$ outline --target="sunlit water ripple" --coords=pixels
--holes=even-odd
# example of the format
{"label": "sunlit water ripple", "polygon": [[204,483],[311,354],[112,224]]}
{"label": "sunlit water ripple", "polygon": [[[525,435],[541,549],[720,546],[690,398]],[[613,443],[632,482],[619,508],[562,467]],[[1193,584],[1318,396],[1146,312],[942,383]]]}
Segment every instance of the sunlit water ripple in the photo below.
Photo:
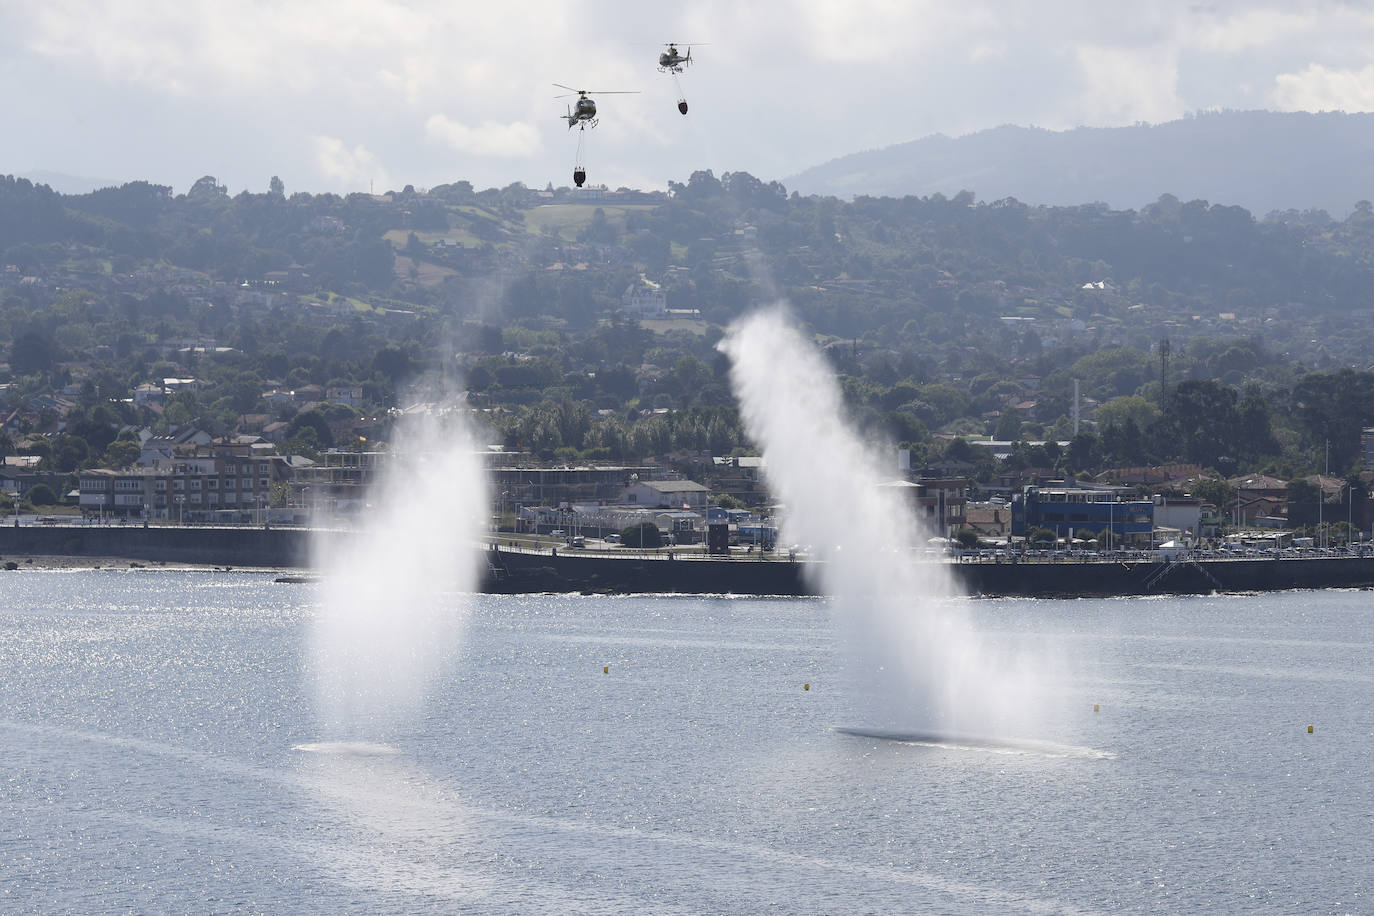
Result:
{"label": "sunlit water ripple", "polygon": [[1001,744],[934,735],[865,734],[836,661],[835,628],[827,601],[478,597],[419,718],[360,724],[356,735],[322,735],[305,656],[321,588],[275,585],[267,575],[159,571],[55,573],[27,570],[0,577],[0,820],[0,908],[7,912],[95,911],[450,912],[1175,912],[1370,912],[1371,813],[1374,809],[1374,612],[1365,593],[1335,592],[1146,601],[972,601],[973,620],[1000,643],[1056,647],[1044,731]]}

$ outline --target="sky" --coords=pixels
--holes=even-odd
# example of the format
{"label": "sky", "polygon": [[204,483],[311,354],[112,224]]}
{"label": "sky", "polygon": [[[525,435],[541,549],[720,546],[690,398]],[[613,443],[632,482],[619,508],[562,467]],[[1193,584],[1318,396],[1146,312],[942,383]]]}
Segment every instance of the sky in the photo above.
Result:
{"label": "sky", "polygon": [[[265,190],[274,174],[292,191],[378,191],[469,180],[475,187],[570,185],[577,139],[560,118],[567,108],[553,84],[639,93],[598,97],[601,123],[586,136],[589,183],[660,190],[700,169],[748,172],[765,181],[780,180],[842,155],[939,134],[957,136],[1006,123],[1055,129],[1169,121],[1191,112],[1219,109],[1374,111],[1374,1],[1205,2],[1088,0],[792,0],[704,0],[677,4],[619,0],[409,0],[0,0],[0,174],[57,173],[115,183],[145,179],[183,192],[199,177],[212,174],[232,192]],[[693,43],[693,64],[679,79],[691,111],[681,116],[672,78],[655,70],[665,41]]]}

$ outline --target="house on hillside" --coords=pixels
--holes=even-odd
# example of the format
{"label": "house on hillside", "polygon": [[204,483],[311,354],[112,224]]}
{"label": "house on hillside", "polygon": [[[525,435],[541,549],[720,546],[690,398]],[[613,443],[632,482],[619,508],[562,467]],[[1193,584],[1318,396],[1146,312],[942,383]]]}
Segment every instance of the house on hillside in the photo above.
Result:
{"label": "house on hillside", "polygon": [[968,482],[967,478],[919,478],[914,481],[898,479],[879,484],[880,489],[898,491],[902,499],[911,509],[927,534],[946,537],[956,530],[965,526]]}
{"label": "house on hillside", "polygon": [[655,318],[662,317],[667,313],[666,293],[660,285],[648,280],[641,275],[638,281],[627,286],[621,298],[621,310],[628,316],[639,318]]}
{"label": "house on hillside", "polygon": [[1255,519],[1262,516],[1274,516],[1287,515],[1288,484],[1284,481],[1267,475],[1250,475],[1228,479],[1227,483],[1235,490],[1236,495],[1227,506],[1218,507],[1222,516],[1231,518],[1234,524],[1243,525],[1255,524]]}
{"label": "house on hillside", "polygon": [[327,401],[355,406],[362,404],[364,396],[362,385],[350,385],[348,386],[331,386],[326,388],[324,397]]}
{"label": "house on hillside", "polygon": [[965,509],[965,525],[981,537],[993,539],[1005,539],[1010,532],[1011,510],[1009,505],[990,503],[977,504],[969,503]]}
{"label": "house on hillside", "polygon": [[170,460],[185,452],[192,450],[197,447],[209,445],[213,440],[209,434],[193,427],[184,428],[162,436],[148,436],[142,440],[141,450],[137,465],[143,467],[151,467],[160,460]]}
{"label": "house on hillside", "polygon": [[164,401],[164,391],[161,386],[150,383],[142,383],[135,388],[133,394],[133,402],[137,406],[161,405]]}
{"label": "house on hillside", "polygon": [[757,505],[766,499],[767,493],[762,477],[764,462],[761,456],[717,457],[712,458],[714,469],[713,490],[717,493],[731,496],[744,502],[749,505]]}

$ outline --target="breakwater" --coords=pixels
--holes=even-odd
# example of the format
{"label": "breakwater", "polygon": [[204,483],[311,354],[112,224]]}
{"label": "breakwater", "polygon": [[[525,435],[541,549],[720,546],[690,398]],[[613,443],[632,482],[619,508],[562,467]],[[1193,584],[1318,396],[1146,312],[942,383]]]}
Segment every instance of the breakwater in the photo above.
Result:
{"label": "breakwater", "polygon": [[[992,597],[1104,597],[1374,586],[1374,555],[1315,555],[1302,557],[1271,557],[1197,560],[1069,560],[1042,562],[949,563],[956,584],[965,594]],[[697,558],[666,559],[664,555],[610,557],[561,552],[556,555],[504,550],[489,554],[489,591],[559,591],[721,593],[761,595],[815,595],[804,561]]]}
{"label": "breakwater", "polygon": [[[975,596],[1100,597],[1345,587],[1374,587],[1374,555],[1312,553],[1304,556],[1159,561],[1153,559],[951,563],[952,573],[961,590]],[[611,554],[503,548],[483,550],[482,590],[491,593],[573,592],[774,595],[794,596],[816,594],[805,573],[807,560],[701,557],[668,552],[646,553],[624,550]],[[170,562],[220,566],[302,569],[311,567],[311,542],[320,532],[291,528],[276,529],[151,526],[0,526],[0,558],[31,556],[104,557],[153,562]],[[349,538],[350,532],[330,531],[323,536]]]}
{"label": "breakwater", "polygon": [[40,556],[107,557],[146,561],[214,565],[295,568],[310,565],[310,532],[302,529],[272,529],[237,527],[212,527],[83,525],[0,526],[0,556]]}

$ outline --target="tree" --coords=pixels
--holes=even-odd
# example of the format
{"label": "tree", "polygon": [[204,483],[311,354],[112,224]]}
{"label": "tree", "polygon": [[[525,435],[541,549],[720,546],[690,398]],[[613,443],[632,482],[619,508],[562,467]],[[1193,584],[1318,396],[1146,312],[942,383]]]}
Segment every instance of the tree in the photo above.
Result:
{"label": "tree", "polygon": [[1311,374],[1304,377],[1293,389],[1292,400],[1297,407],[1296,418],[1312,444],[1323,450],[1329,442],[1332,467],[1345,469],[1353,464],[1358,454],[1360,429],[1374,422],[1374,373],[1344,369],[1330,374]]}
{"label": "tree", "polygon": [[1222,478],[1204,478],[1195,482],[1191,488],[1191,495],[1203,501],[1219,508],[1223,508],[1233,503],[1237,492]]}
{"label": "tree", "polygon": [[1286,501],[1291,510],[1293,506],[1315,505],[1320,497],[1320,492],[1316,483],[1311,480],[1299,478],[1289,482],[1286,493]]}
{"label": "tree", "polygon": [[293,438],[298,436],[308,429],[314,431],[313,444],[321,448],[328,448],[333,447],[334,443],[333,435],[327,418],[320,408],[312,408],[297,415],[288,426],[288,436]]}
{"label": "tree", "polygon": [[971,529],[963,528],[954,533],[954,539],[963,547],[969,549],[975,549],[979,546],[980,540],[978,534]]}
{"label": "tree", "polygon": [[207,175],[197,180],[188,191],[187,197],[194,199],[213,199],[227,197],[227,188],[219,183],[215,177]]}
{"label": "tree", "polygon": [[119,468],[128,467],[134,464],[141,454],[141,447],[136,437],[131,435],[127,437],[122,433],[120,437],[111,443],[105,452],[103,461],[106,467]]}
{"label": "tree", "polygon": [[269,194],[278,198],[284,198],[284,184],[278,176],[273,175],[269,182]]}
{"label": "tree", "polygon": [[1113,425],[1124,427],[1130,421],[1142,432],[1147,433],[1160,417],[1159,408],[1153,403],[1142,397],[1132,395],[1114,398],[1098,407],[1093,416],[1100,428]]}
{"label": "tree", "polygon": [[661,534],[657,526],[649,522],[643,522],[623,528],[620,534],[622,544],[630,547],[641,548],[657,548],[663,545]]}
{"label": "tree", "polygon": [[33,506],[46,506],[55,505],[58,501],[56,495],[48,485],[43,483],[39,483],[30,488],[24,495]]}
{"label": "tree", "polygon": [[1155,426],[1164,433],[1155,439],[1161,449],[1170,449],[1178,457],[1209,467],[1225,463],[1234,465],[1237,459],[1237,446],[1241,437],[1241,421],[1237,408],[1238,398],[1235,391],[1210,380],[1189,379],[1180,383],[1170,391],[1164,422]]}
{"label": "tree", "polygon": [[90,447],[86,440],[79,436],[67,434],[60,434],[52,440],[52,449],[48,460],[55,469],[64,473],[70,473],[77,470],[87,462],[91,453]]}
{"label": "tree", "polygon": [[28,331],[16,337],[10,348],[10,367],[13,372],[20,375],[28,375],[46,371],[51,368],[58,355],[57,348],[52,338],[37,331]]}
{"label": "tree", "polygon": [[1013,408],[1006,408],[1002,413],[998,420],[993,433],[993,438],[1000,441],[1020,441],[1022,429],[1022,421],[1018,411]]}

